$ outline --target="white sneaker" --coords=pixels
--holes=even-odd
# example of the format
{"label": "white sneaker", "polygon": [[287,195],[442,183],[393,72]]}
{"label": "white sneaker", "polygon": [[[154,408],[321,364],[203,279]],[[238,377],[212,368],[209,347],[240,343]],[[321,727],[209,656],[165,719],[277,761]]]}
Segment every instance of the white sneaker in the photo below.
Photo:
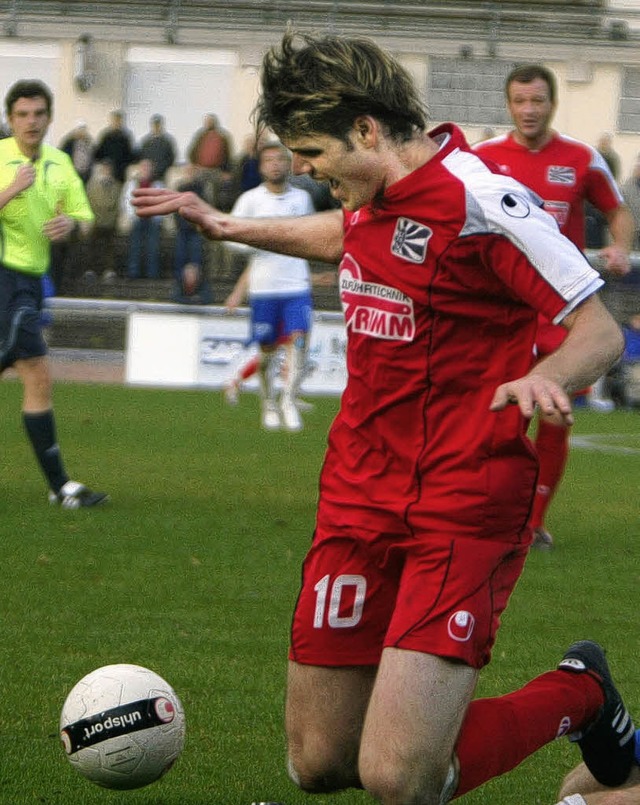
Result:
{"label": "white sneaker", "polygon": [[109,498],[107,494],[100,492],[95,492],[79,482],[68,480],[57,494],[52,491],[49,492],[48,499],[50,505],[59,505],[65,509],[74,509],[86,507],[93,507],[107,502]]}
{"label": "white sneaker", "polygon": [[282,397],[280,406],[284,425],[287,430],[293,432],[302,430],[303,424],[300,414],[296,405],[292,399],[287,397]]}
{"label": "white sneaker", "polygon": [[298,397],[294,401],[298,411],[303,412],[308,412],[314,410],[314,404]]}
{"label": "white sneaker", "polygon": [[279,430],[281,425],[280,416],[275,401],[271,400],[264,400],[262,404],[262,426],[267,430]]}
{"label": "white sneaker", "polygon": [[593,398],[588,400],[588,404],[591,409],[603,413],[607,413],[611,412],[615,410],[615,404],[612,400],[608,399]]}

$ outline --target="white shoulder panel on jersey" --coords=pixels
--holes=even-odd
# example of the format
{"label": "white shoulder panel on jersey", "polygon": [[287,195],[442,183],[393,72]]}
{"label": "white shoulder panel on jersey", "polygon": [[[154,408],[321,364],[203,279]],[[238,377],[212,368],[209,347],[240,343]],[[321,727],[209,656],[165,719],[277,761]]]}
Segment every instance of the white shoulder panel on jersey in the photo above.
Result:
{"label": "white shoulder panel on jersey", "polygon": [[504,236],[520,250],[530,263],[568,303],[554,322],[559,323],[570,311],[604,284],[598,272],[591,268],[585,257],[575,245],[560,233],[555,219],[543,210],[540,197],[511,177],[493,173],[475,154],[456,150],[443,159],[443,165],[464,184],[466,195],[466,221],[460,233],[460,237],[478,234],[495,234]]}

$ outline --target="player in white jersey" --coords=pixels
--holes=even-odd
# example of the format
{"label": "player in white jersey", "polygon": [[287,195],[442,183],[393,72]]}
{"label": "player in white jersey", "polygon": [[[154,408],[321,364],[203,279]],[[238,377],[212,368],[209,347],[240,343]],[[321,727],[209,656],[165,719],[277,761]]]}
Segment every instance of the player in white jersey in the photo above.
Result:
{"label": "player in white jersey", "polygon": [[[275,430],[283,425],[287,430],[296,431],[302,429],[302,420],[295,401],[299,381],[303,366],[307,336],[310,328],[312,305],[309,263],[301,258],[282,255],[260,249],[251,249],[249,263],[226,301],[228,309],[235,309],[248,296],[251,313],[251,337],[260,347],[259,377],[262,400],[262,424],[266,429]],[[272,142],[263,146],[259,153],[259,167],[263,180],[262,184],[242,194],[233,208],[233,214],[245,218],[268,218],[306,215],[314,212],[311,196],[305,191],[291,186],[289,182],[291,159],[289,152],[282,144]],[[273,361],[279,345],[284,342],[286,349],[286,363],[283,388],[278,405],[274,383]],[[234,378],[231,383],[237,386],[238,379]]]}

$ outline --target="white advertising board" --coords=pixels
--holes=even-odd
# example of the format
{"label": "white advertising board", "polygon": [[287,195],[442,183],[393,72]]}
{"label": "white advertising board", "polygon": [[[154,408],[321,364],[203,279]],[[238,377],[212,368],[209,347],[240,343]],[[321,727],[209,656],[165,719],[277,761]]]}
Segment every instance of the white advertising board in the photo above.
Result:
{"label": "white advertising board", "polygon": [[[133,385],[222,388],[241,366],[255,356],[256,348],[249,340],[249,318],[246,309],[229,316],[222,308],[212,308],[211,314],[175,314],[152,312],[133,312],[128,315],[125,372],[126,382]],[[329,395],[341,395],[346,382],[346,334],[341,314],[315,313],[311,332],[305,376],[301,390],[306,394]],[[250,389],[258,388],[255,377],[247,381],[246,387]]]}

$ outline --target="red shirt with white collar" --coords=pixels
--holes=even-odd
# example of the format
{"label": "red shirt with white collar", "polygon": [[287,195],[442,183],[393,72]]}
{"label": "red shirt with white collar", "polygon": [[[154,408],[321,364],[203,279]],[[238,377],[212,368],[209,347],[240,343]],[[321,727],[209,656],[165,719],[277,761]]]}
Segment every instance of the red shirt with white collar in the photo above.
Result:
{"label": "red shirt with white collar", "polygon": [[603,213],[611,212],[623,203],[622,195],[605,160],[596,149],[570,137],[554,132],[549,142],[538,150],[531,150],[517,142],[512,132],[474,145],[473,150],[498,165],[502,172],[525,184],[541,197],[544,202],[544,209],[556,218],[561,231],[581,249],[585,247],[585,227],[584,204],[585,199]]}
{"label": "red shirt with white collar", "polygon": [[421,167],[387,188],[382,199],[353,213],[345,212],[344,252],[339,271],[339,285],[348,336],[347,360],[348,382],[332,429],[321,479],[318,521],[323,531],[337,527],[421,534],[431,531],[517,542],[523,539],[537,471],[536,460],[526,434],[526,424],[516,405],[491,415],[487,409],[498,385],[525,375],[530,367],[538,311],[557,323],[603,283],[576,247],[558,232],[554,220],[540,209],[537,197],[513,179],[500,174],[471,151],[459,129],[447,123],[430,133],[441,149]]}

